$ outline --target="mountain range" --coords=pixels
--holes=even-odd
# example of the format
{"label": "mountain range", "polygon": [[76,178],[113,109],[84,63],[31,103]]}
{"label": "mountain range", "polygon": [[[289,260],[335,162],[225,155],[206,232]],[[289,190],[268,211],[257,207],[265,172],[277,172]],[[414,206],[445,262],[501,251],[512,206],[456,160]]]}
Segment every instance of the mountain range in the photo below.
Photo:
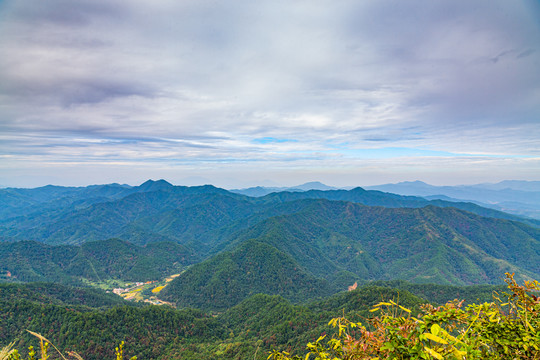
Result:
{"label": "mountain range", "polygon": [[486,184],[451,186],[433,186],[420,181],[404,182],[365,187],[366,189],[382,191],[404,195],[422,196],[428,199],[439,199],[451,201],[467,201],[474,202],[479,205],[518,215],[532,217],[530,218],[540,219],[540,181],[504,181],[493,184],[488,183]]}
{"label": "mountain range", "polygon": [[338,190],[338,188],[326,185],[322,183],[317,181],[309,182],[300,185],[289,187],[267,187],[259,186],[241,189],[234,189],[230,190],[231,192],[249,196],[254,197],[258,197],[267,195],[274,192],[281,192],[286,191],[293,192],[315,190]]}
{"label": "mountain range", "polygon": [[[488,183],[472,185],[444,186],[435,186],[419,181],[409,181],[392,184],[365,186],[365,190],[376,190],[403,195],[419,196],[429,200],[442,200],[454,202],[472,202],[478,205],[521,216],[529,217],[540,220],[540,181],[529,181],[507,180],[496,183]],[[339,190],[339,188],[332,187],[316,181],[290,187],[264,187],[260,186],[242,189],[234,189],[229,191],[236,193],[256,197],[264,196],[274,192],[281,192],[285,191],[294,192],[314,190]],[[354,187],[345,187],[341,190],[349,190]]]}
{"label": "mountain range", "polygon": [[281,191],[253,197],[206,185],[195,187],[174,186],[163,180],[148,181],[137,187],[114,184],[75,188],[49,186],[33,189],[0,189],[0,259],[0,278],[5,281],[54,281],[73,283],[89,280],[117,279],[146,281],[181,272],[158,296],[182,306],[221,311],[237,304],[258,292],[280,295],[293,302],[302,302],[327,296],[354,284],[378,280],[405,279],[415,283],[464,284],[499,284],[504,272],[515,272],[520,279],[540,278],[540,221],[509,214],[468,202],[434,200],[358,188],[349,189]]}

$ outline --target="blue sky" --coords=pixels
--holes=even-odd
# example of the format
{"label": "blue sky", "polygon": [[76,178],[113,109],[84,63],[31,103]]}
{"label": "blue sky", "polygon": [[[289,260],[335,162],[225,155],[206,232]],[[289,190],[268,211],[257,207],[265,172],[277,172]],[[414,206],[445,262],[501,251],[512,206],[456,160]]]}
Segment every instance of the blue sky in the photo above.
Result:
{"label": "blue sky", "polygon": [[175,184],[193,185],[207,182],[228,188],[258,185],[292,185],[317,180],[336,186],[360,186],[419,179],[437,185],[471,184],[509,179],[540,180],[540,4],[536,1],[393,1],[385,0],[235,1],[174,1],[36,0],[22,1],[3,0],[0,7],[0,186],[32,187],[48,184],[81,185],[116,182],[134,184],[161,177]]}

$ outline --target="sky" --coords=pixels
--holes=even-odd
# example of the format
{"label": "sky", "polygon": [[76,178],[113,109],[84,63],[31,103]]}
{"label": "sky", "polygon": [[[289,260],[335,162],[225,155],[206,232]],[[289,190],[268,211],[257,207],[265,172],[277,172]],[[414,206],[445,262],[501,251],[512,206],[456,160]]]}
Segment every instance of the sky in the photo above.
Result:
{"label": "sky", "polygon": [[472,184],[510,179],[540,180],[540,5],[539,1],[477,0],[404,1],[376,0],[239,0],[223,1],[201,0],[26,0],[0,0],[0,186],[33,187],[49,184],[78,186],[118,182],[136,185],[148,179],[165,179],[176,185],[212,184],[227,188],[269,185],[290,186],[317,180],[333,186],[363,186],[403,181],[421,180],[436,185]]}

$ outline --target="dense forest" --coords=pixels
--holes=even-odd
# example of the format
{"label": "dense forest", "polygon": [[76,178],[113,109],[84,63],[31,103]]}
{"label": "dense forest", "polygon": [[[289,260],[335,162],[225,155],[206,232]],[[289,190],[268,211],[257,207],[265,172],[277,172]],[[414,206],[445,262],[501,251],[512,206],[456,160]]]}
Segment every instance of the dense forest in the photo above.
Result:
{"label": "dense forest", "polygon": [[102,281],[108,279],[121,279],[129,281],[142,281],[155,280],[180,271],[187,265],[197,262],[197,257],[190,251],[180,244],[169,242],[152,243],[142,247],[117,239],[111,239],[103,241],[88,242],[79,246],[67,245],[53,246],[33,241],[25,241],[5,243],[0,243],[0,257],[3,261],[0,265],[0,279],[7,281],[20,281],[24,282],[37,281],[53,281],[68,284],[81,284],[82,279],[97,281]]}
{"label": "dense forest", "polygon": [[363,190],[287,191],[252,197],[211,186],[191,187],[174,186],[164,181],[149,181],[136,187],[115,184],[76,188],[50,186],[34,189],[0,189],[0,347],[13,343],[23,356],[40,341],[28,331],[39,333],[63,351],[75,351],[88,360],[114,358],[120,342],[125,342],[124,356],[145,359],[267,359],[271,350],[275,359],[303,354],[306,344],[324,349],[320,334],[335,334],[330,319],[339,318],[367,325],[366,331],[377,330],[373,305],[391,300],[419,317],[428,302],[434,309],[454,299],[464,300],[460,305],[486,303],[508,290],[502,274],[513,273],[519,282],[540,278],[540,229],[538,221],[511,215],[463,202],[449,202]]}
{"label": "dense forest", "polygon": [[[401,304],[417,311],[420,305],[428,301],[407,291],[376,285],[366,285],[349,292],[343,292],[322,300],[295,305],[278,295],[255,294],[236,305],[216,314],[193,309],[175,309],[164,306],[143,306],[125,301],[115,295],[96,289],[44,283],[2,284],[0,288],[0,345],[5,345],[14,340],[21,352],[29,346],[36,346],[38,340],[25,330],[40,333],[62,350],[73,351],[83,355],[86,360],[114,358],[114,348],[123,340],[126,344],[126,355],[135,355],[140,359],[180,358],[185,359],[242,359],[249,358],[266,359],[270,350],[302,351],[303,345],[330,331],[328,321],[334,317],[345,315],[352,319],[360,320],[371,316],[370,307],[383,299],[397,301]],[[492,290],[502,290],[495,286],[479,286],[463,287],[422,285],[424,292],[432,292],[441,302],[432,302],[439,304],[466,292],[471,300],[483,300],[491,297]],[[401,288],[415,284],[401,283]]]}

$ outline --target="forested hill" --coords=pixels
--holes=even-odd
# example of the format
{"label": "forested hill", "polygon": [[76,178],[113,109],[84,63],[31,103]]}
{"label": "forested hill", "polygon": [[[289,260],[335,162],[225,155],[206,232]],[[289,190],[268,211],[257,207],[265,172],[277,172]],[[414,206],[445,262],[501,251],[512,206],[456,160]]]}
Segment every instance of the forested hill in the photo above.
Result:
{"label": "forested hill", "polygon": [[540,230],[517,222],[483,217],[456,209],[431,206],[419,209],[374,207],[345,202],[313,200],[297,213],[272,217],[253,226],[239,234],[229,246],[253,238],[272,245],[290,255],[304,267],[318,276],[327,276],[338,270],[353,272],[364,279],[385,277],[390,278],[400,277],[421,282],[451,282],[455,283],[486,282],[499,277],[503,269],[521,268],[534,277],[540,268]]}
{"label": "forested hill", "polygon": [[[0,239],[12,241],[1,246],[0,250],[10,255],[0,266],[6,275],[8,270],[20,280],[43,280],[70,281],[75,277],[88,277],[94,279],[121,277],[139,280],[151,279],[201,261],[227,250],[234,254],[235,248],[247,240],[254,239],[289,257],[307,274],[331,283],[335,288],[342,289],[358,279],[367,280],[404,278],[418,282],[432,282],[460,284],[497,282],[504,271],[515,271],[523,277],[534,277],[539,268],[539,229],[520,222],[500,219],[499,213],[470,204],[460,204],[477,213],[490,214],[496,217],[487,217],[455,208],[459,203],[430,202],[421,198],[408,197],[361,189],[273,193],[259,198],[251,198],[211,186],[185,187],[172,185],[164,181],[148,181],[136,187],[113,184],[80,188],[47,187],[35,189],[0,189],[0,200],[16,214],[25,214],[0,220]],[[47,244],[83,244],[83,247],[49,247],[16,240],[31,240]],[[122,240],[107,244],[96,242],[116,237]],[[34,253],[42,256],[33,255],[27,247],[37,248]]]}
{"label": "forested hill", "polygon": [[[281,269],[280,283],[288,284],[294,292],[307,281],[298,277],[299,269],[327,282],[318,284],[320,293],[325,293],[329,283],[335,291],[343,290],[355,282],[386,279],[405,279],[420,283],[463,284],[501,283],[504,272],[516,272],[519,277],[527,279],[540,277],[540,230],[517,222],[483,217],[456,209],[431,206],[420,209],[372,207],[346,202],[322,200],[304,201],[303,210],[295,213],[271,217],[237,233],[225,247],[231,249],[188,269],[181,277],[174,280],[160,295],[166,300],[176,302],[180,306],[203,306],[207,308],[220,309],[222,301],[228,305],[238,302],[250,294],[241,288],[264,286],[266,293],[283,295],[291,300],[296,300],[285,292],[267,284],[268,279],[273,277],[274,266]],[[248,261],[242,256],[248,246],[253,248]],[[267,256],[259,256],[261,245],[265,243]],[[203,304],[198,298],[203,297],[207,301],[215,296],[216,300]],[[249,273],[256,273],[256,280],[250,280]],[[307,299],[311,296],[304,290]]]}
{"label": "forested hill", "polygon": [[130,281],[146,281],[157,280],[174,273],[178,273],[188,265],[197,262],[198,258],[190,251],[180,244],[165,242],[155,243],[142,247],[117,239],[111,239],[105,241],[89,242],[79,246],[65,245],[53,246],[31,241],[26,241],[10,243],[0,243],[0,280],[13,282],[50,281],[72,284],[80,284],[83,279],[93,281],[104,281],[110,279],[120,279]]}
{"label": "forested hill", "polygon": [[482,216],[512,220],[521,221],[534,226],[540,227],[540,221],[533,219],[525,218],[489,208],[486,208],[470,202],[447,201],[438,199],[430,200],[416,196],[407,196],[373,190],[366,190],[360,187],[349,190],[312,190],[301,192],[298,191],[292,192],[287,191],[274,193],[258,198],[261,202],[290,201],[300,199],[323,199],[345,201],[358,203],[366,205],[396,208],[402,207],[417,208],[433,205],[440,207],[452,207],[471,212]]}
{"label": "forested hill", "polygon": [[[340,293],[324,299],[301,305],[294,305],[282,297],[259,294],[252,295],[237,305],[213,316],[193,309],[175,310],[167,307],[147,306],[126,306],[124,301],[114,295],[95,290],[41,283],[37,284],[0,284],[0,347],[16,340],[16,347],[23,352],[29,345],[38,346],[39,341],[24,329],[40,333],[52,341],[62,351],[75,350],[87,360],[115,359],[114,348],[122,341],[126,341],[126,354],[128,358],[134,355],[143,360],[172,359],[197,360],[231,359],[267,359],[269,351],[273,349],[287,350],[304,348],[305,344],[330,331],[328,320],[334,317],[346,316],[352,320],[362,320],[373,315],[369,310],[382,299],[399,301],[400,305],[416,310],[425,300],[407,291],[372,285],[362,286],[353,291]],[[439,287],[433,290],[443,302],[456,298],[459,293],[468,292],[474,298],[488,298],[495,287]],[[424,285],[427,293],[432,285]],[[402,287],[411,286],[403,282]],[[99,303],[106,305],[100,308]]]}
{"label": "forested hill", "polygon": [[[345,315],[355,319],[367,318],[371,306],[383,299],[399,299],[400,304],[415,309],[425,301],[416,295],[438,303],[457,298],[488,300],[495,287],[485,285],[469,288],[454,286],[465,284],[499,284],[505,271],[515,272],[518,279],[540,278],[540,228],[468,204],[456,204],[470,211],[435,202],[360,189],[274,193],[258,198],[244,196],[211,186],[177,187],[163,181],[149,181],[136,188],[117,184],[82,188],[4,189],[0,191],[0,202],[9,210],[0,213],[0,280],[5,282],[52,281],[64,284],[103,286],[129,280],[135,282],[160,281],[134,290],[174,303],[177,309],[166,306],[127,306],[121,298],[95,289],[43,284],[5,284],[0,286],[0,347],[18,338],[17,348],[24,349],[37,343],[24,329],[42,333],[63,350],[77,350],[86,360],[114,358],[114,349],[121,340],[126,342],[128,356],[137,355],[141,359],[181,358],[186,359],[266,359],[271,349],[285,350],[298,349],[329,331],[328,322],[332,317]],[[343,291],[356,283],[359,288],[348,292]]]}
{"label": "forested hill", "polygon": [[337,291],[326,281],[306,271],[288,254],[268,244],[252,240],[248,240],[230,252],[225,251],[206,261],[195,265],[171,282],[160,294],[160,298],[174,302],[181,307],[191,307],[221,311],[237,304],[251,295],[259,293],[274,294],[282,296],[296,302],[305,301],[309,299],[325,297]]}
{"label": "forested hill", "polygon": [[78,307],[82,310],[88,310],[84,308],[108,308],[116,306],[133,306],[138,304],[129,302],[116,295],[99,289],[87,287],[77,287],[55,283],[37,282],[20,284],[10,283],[0,283],[0,303],[4,302],[13,303],[24,301],[46,305],[57,305],[69,307]]}
{"label": "forested hill", "polygon": [[440,200],[430,201],[417,197],[402,196],[357,188],[349,191],[339,190],[272,193],[260,198],[253,198],[233,193],[209,185],[193,187],[174,186],[162,180],[158,181],[148,181],[136,188],[117,184],[94,186],[83,188],[66,188],[50,186],[34,189],[0,189],[0,241],[32,240],[52,244],[80,244],[88,241],[103,240],[116,237],[141,245],[152,242],[171,241],[193,245],[207,252],[220,241],[220,234],[229,233],[244,227],[249,218],[261,220],[267,217],[291,212],[291,204],[294,200],[309,199],[324,199],[345,201],[374,206],[419,208],[430,205],[458,208],[484,216],[519,221],[538,227],[538,221],[518,217],[468,203],[445,202]]}

